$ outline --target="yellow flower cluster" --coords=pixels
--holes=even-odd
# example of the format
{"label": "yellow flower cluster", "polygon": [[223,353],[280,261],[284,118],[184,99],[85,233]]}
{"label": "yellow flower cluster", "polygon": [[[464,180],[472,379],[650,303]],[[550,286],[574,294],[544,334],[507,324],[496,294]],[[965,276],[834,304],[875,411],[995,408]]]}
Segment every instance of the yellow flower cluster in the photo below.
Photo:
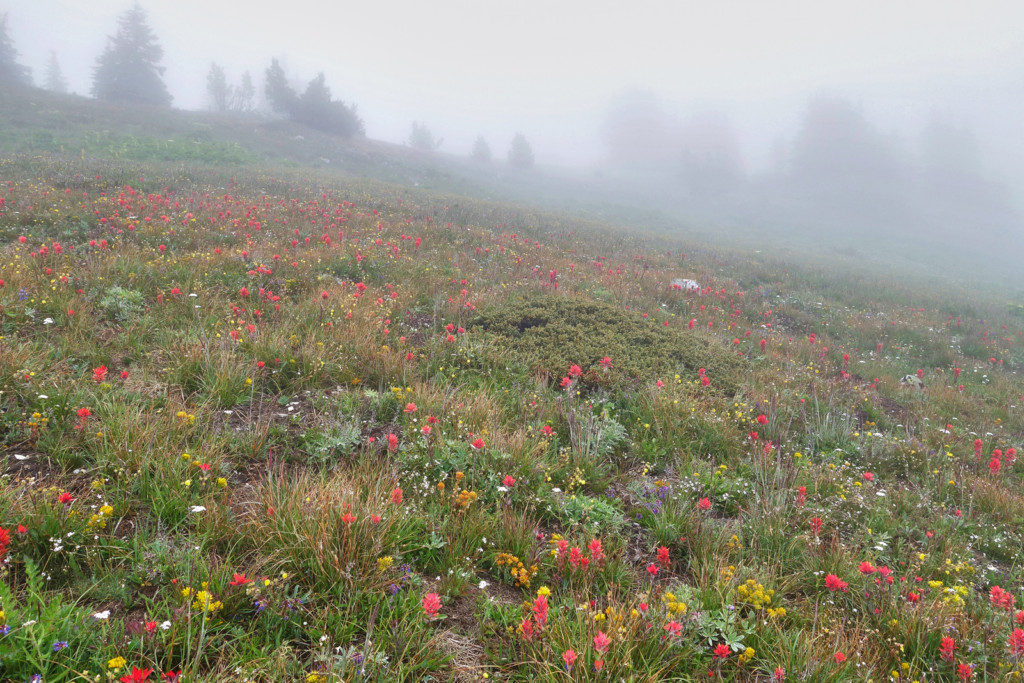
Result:
{"label": "yellow flower cluster", "polygon": [[584,487],[587,483],[583,476],[582,470],[577,466],[574,471],[572,476],[566,485],[566,492],[571,493],[577,489]]}
{"label": "yellow flower cluster", "polygon": [[510,576],[514,579],[517,586],[524,587],[529,587],[533,576],[538,572],[538,568],[535,564],[528,569],[522,561],[517,557],[508,553],[500,553],[497,558],[495,564],[499,567],[504,567],[508,569]]}
{"label": "yellow flower cluster", "polygon": [[195,591],[189,587],[182,589],[181,593],[186,599],[193,598],[192,610],[204,612],[210,615],[223,608],[223,603],[214,599],[213,595],[207,590],[207,582],[203,582],[201,590]]}
{"label": "yellow flower cluster", "polygon": [[970,591],[966,586],[960,585],[955,586],[944,588],[944,596],[942,599],[943,603],[957,607],[961,607],[965,605],[964,597],[968,595]]}
{"label": "yellow flower cluster", "polygon": [[471,504],[477,500],[478,496],[477,492],[469,490],[463,489],[458,494],[456,498],[456,506],[461,509],[467,509]]}
{"label": "yellow flower cluster", "polygon": [[106,527],[109,517],[114,513],[114,508],[108,504],[104,504],[97,512],[91,515],[87,523],[87,529],[92,530],[98,530],[103,529]]}
{"label": "yellow flower cluster", "polygon": [[739,655],[738,659],[740,664],[745,664],[752,660],[756,653],[753,647],[746,647],[744,651]]}
{"label": "yellow flower cluster", "polygon": [[384,556],[377,559],[378,571],[383,572],[390,568],[393,564],[393,558],[390,556]]}
{"label": "yellow flower cluster", "polygon": [[735,590],[738,603],[748,605],[752,607],[756,610],[762,610],[769,606],[775,591],[770,589],[766,589],[763,585],[752,579],[751,579],[740,585]]}
{"label": "yellow flower cluster", "polygon": [[683,602],[679,601],[674,593],[670,592],[666,592],[662,597],[662,601],[667,611],[671,614],[677,615],[686,613],[689,607]]}

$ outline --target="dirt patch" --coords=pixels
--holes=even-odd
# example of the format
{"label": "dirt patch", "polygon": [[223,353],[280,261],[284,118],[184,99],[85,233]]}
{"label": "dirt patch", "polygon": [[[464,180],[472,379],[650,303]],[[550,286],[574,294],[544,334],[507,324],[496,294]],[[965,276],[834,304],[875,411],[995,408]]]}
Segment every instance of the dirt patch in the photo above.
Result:
{"label": "dirt patch", "polygon": [[430,314],[407,312],[404,322],[411,330],[405,335],[409,343],[413,346],[420,346],[425,343],[428,337],[428,332],[434,323],[434,316]]}
{"label": "dirt patch", "polygon": [[876,401],[886,414],[904,424],[910,418],[910,409],[891,398],[883,395],[877,395]]}
{"label": "dirt patch", "polygon": [[61,467],[45,454],[31,449],[24,450],[16,448],[8,448],[0,452],[0,461],[3,465],[3,473],[15,480],[32,480],[38,482],[45,482],[58,477],[63,472]]}

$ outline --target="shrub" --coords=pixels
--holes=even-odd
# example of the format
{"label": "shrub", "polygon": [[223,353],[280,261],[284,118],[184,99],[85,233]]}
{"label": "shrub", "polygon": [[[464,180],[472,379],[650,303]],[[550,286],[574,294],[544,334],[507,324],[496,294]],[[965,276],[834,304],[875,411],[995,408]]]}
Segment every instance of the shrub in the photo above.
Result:
{"label": "shrub", "polygon": [[304,449],[309,457],[315,462],[321,464],[332,464],[339,457],[351,452],[358,444],[360,440],[360,430],[352,424],[343,423],[334,426],[324,431],[317,431],[306,433],[304,440]]}
{"label": "shrub", "polygon": [[144,310],[144,298],[141,292],[124,288],[120,286],[114,286],[105,290],[104,295],[101,299],[99,304],[108,318],[120,323],[125,323]]}
{"label": "shrub", "polygon": [[[573,363],[585,370],[584,381],[595,384],[653,378],[659,373],[682,370],[695,374],[700,367],[705,368],[717,387],[733,392],[735,388],[734,375],[739,365],[737,359],[725,349],[686,330],[668,329],[606,303],[567,297],[538,296],[485,312],[473,322],[471,326],[490,332],[503,355],[511,355],[530,365],[532,370],[560,378]],[[598,367],[603,357],[612,358],[613,370],[607,374]]]}

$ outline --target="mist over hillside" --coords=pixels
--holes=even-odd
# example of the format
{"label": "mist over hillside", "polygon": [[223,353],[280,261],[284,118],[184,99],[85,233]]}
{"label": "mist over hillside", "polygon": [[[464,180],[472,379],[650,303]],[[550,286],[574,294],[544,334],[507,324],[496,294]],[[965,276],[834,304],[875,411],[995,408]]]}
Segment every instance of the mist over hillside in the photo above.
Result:
{"label": "mist over hillside", "polygon": [[[631,15],[604,4],[588,13],[573,3],[545,9],[551,22],[587,17],[558,41],[517,57],[490,49],[476,52],[477,68],[469,68],[465,53],[425,41],[430,29],[460,35],[470,50],[506,36],[546,35],[546,30],[523,22],[529,11],[461,12],[440,5],[431,13],[398,4],[391,9],[422,21],[415,33],[403,27],[387,55],[367,62],[363,34],[342,42],[316,40],[332,21],[355,25],[378,19],[386,9],[360,8],[354,16],[334,15],[338,10],[300,2],[293,10],[319,16],[305,39],[227,1],[213,7],[156,0],[137,6],[141,34],[122,40],[121,46],[146,43],[157,50],[145,58],[158,91],[150,101],[103,87],[101,64],[114,47],[130,4],[103,0],[85,8],[58,0],[7,3],[3,60],[10,64],[8,81],[115,101],[213,111],[241,132],[250,122],[266,131],[285,118],[350,140],[363,135],[420,150],[392,164],[396,180],[407,163],[426,176],[454,174],[459,188],[615,217],[615,206],[648,214],[651,229],[684,230],[722,240],[755,240],[765,248],[828,250],[871,260],[881,252],[924,270],[942,268],[970,276],[990,261],[1001,277],[1012,276],[1023,245],[1024,150],[1019,76],[1024,54],[1008,28],[1023,17],[1014,3],[989,3],[983,12],[948,6],[863,7],[858,14],[802,4],[801,21],[842,26],[827,45],[808,39],[779,13],[737,5],[718,13],[690,4],[651,3],[651,15]],[[299,133],[289,133],[294,149],[284,139],[274,145],[279,156],[328,165],[332,154],[309,155]],[[613,31],[630,58],[617,61],[598,47]],[[516,134],[528,151],[518,169],[505,170]],[[639,22],[653,34],[646,40],[623,39],[619,31]],[[755,34],[742,26],[760,20],[762,30]],[[245,32],[216,30],[227,25],[248,26]],[[683,33],[669,40],[668,26],[680,26]],[[237,134],[239,145],[259,147]],[[416,58],[399,61],[404,49]]]}

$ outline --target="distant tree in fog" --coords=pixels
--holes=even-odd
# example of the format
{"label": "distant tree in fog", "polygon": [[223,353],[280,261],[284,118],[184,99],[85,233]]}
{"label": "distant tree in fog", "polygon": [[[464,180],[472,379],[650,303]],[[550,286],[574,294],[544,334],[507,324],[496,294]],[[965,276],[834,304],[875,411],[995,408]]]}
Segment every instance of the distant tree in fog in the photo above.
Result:
{"label": "distant tree in fog", "polygon": [[29,69],[17,62],[18,55],[8,31],[8,22],[6,14],[0,14],[0,85],[31,85],[31,79]]}
{"label": "distant tree in fog", "polygon": [[245,113],[249,112],[253,110],[256,91],[250,72],[246,71],[242,75],[239,86],[232,89],[230,108],[234,111]]}
{"label": "distant tree in fog", "polygon": [[681,130],[680,174],[684,189],[696,198],[725,194],[736,189],[742,179],[741,159],[735,134],[731,124],[725,116],[717,113],[708,113],[693,117]]}
{"label": "distant tree in fog", "polygon": [[109,40],[94,69],[92,93],[96,98],[107,101],[166,106],[170,104],[172,99],[162,79],[164,68],[159,65],[164,53],[147,23],[146,14],[140,5],[136,4],[119,17],[117,31]]}
{"label": "distant tree in fog", "polygon": [[68,84],[64,76],[55,51],[51,51],[47,65],[44,83],[44,88],[49,91],[65,95],[68,91]]}
{"label": "distant tree in fog", "polygon": [[933,222],[941,222],[958,230],[971,231],[978,236],[996,236],[1019,223],[1007,187],[988,178],[982,162],[982,156],[978,141],[971,130],[953,125],[937,117],[933,117],[923,130],[920,157],[919,201],[923,211],[932,217]]}
{"label": "distant tree in fog", "polygon": [[664,171],[677,164],[679,123],[665,111],[659,99],[652,92],[637,90],[622,92],[610,102],[601,128],[610,163],[630,172],[650,170]]}
{"label": "distant tree in fog", "polygon": [[265,73],[264,94],[266,100],[272,111],[281,115],[294,116],[297,109],[298,96],[289,83],[285,72],[278,59],[274,58]]}
{"label": "distant tree in fog", "polygon": [[293,120],[319,130],[345,137],[364,134],[363,122],[357,115],[354,107],[346,106],[343,102],[332,99],[331,91],[326,84],[325,74],[321,72],[309,82],[306,89],[296,102],[296,108],[292,115]]}
{"label": "distant tree in fog", "polygon": [[224,69],[216,63],[212,63],[207,76],[207,100],[209,108],[216,112],[225,112],[229,110],[230,96],[230,89]]}
{"label": "distant tree in fog", "polygon": [[471,153],[471,158],[478,163],[489,163],[492,159],[492,153],[490,148],[483,136],[478,136],[475,141]]}
{"label": "distant tree in fog", "polygon": [[846,100],[835,98],[819,98],[810,102],[791,150],[787,179],[797,191],[810,197],[824,208],[856,208],[868,217],[872,213],[891,213],[903,207],[909,170],[902,161],[895,141],[884,135],[869,123],[860,111]]}
{"label": "distant tree in fog", "polygon": [[279,61],[275,57],[266,72],[264,92],[268,103],[275,112],[286,116],[294,121],[325,132],[346,137],[364,134],[363,122],[358,116],[355,106],[347,106],[341,101],[333,99],[324,74],[320,73],[310,81],[300,97],[289,83],[285,72]]}
{"label": "distant tree in fog", "polygon": [[410,134],[408,140],[409,146],[418,150],[430,152],[437,150],[443,142],[443,139],[436,137],[432,132],[425,124],[414,121],[411,125]]}
{"label": "distant tree in fog", "polygon": [[517,133],[513,139],[507,157],[509,165],[516,168],[523,169],[529,169],[533,167],[534,163],[534,155],[531,147],[523,134]]}

